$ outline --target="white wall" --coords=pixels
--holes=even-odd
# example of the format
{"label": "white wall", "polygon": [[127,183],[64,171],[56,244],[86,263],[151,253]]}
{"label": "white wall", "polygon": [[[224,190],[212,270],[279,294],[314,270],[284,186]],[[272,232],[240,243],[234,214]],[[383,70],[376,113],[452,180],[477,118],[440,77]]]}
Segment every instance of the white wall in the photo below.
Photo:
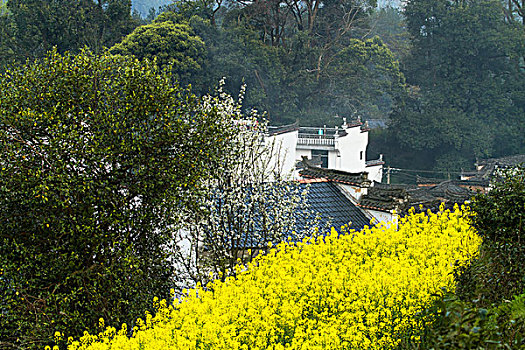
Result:
{"label": "white wall", "polygon": [[346,132],[345,136],[336,137],[334,146],[329,146],[297,145],[299,131],[291,131],[266,137],[266,144],[269,145],[273,143],[275,149],[273,153],[274,163],[278,164],[282,167],[283,173],[292,173],[294,178],[299,178],[298,171],[294,171],[296,163],[304,156],[311,160],[312,156],[312,150],[317,148],[328,150],[328,168],[355,173],[364,172],[368,172],[370,181],[382,182],[382,165],[366,166],[366,152],[369,134],[367,130],[362,130],[360,125],[352,125],[350,128],[345,125],[340,129]]}
{"label": "white wall", "polygon": [[266,146],[270,148],[272,153],[271,163],[271,167],[279,167],[282,176],[292,176],[295,169],[296,160],[298,156],[296,153],[296,148],[298,136],[298,130],[284,133],[270,136],[265,139]]}
{"label": "white wall", "polygon": [[368,166],[366,168],[367,173],[368,171],[368,177],[373,183],[373,181],[380,182],[382,181],[383,165],[382,164],[378,164],[380,165]]}
{"label": "white wall", "polygon": [[366,187],[353,186],[353,185],[338,183],[338,186],[348,193],[350,195],[357,201],[361,200],[362,195],[366,195],[368,190]]}
{"label": "white wall", "polygon": [[381,222],[385,223],[389,228],[391,224],[392,225],[396,225],[395,226],[397,229],[398,221],[398,216],[397,214],[393,214],[389,212],[379,211],[378,210],[366,209],[377,221],[378,223]]}
{"label": "white wall", "polygon": [[354,126],[356,127],[346,128],[347,135],[340,137],[336,140],[336,146],[339,150],[341,155],[341,161],[339,170],[350,172],[359,172],[366,171],[366,149],[368,142],[368,132],[361,130],[360,126]]}
{"label": "white wall", "polygon": [[337,150],[330,150],[328,153],[328,168],[331,169],[338,169],[339,165],[339,161],[337,155],[338,154]]}
{"label": "white wall", "polygon": [[302,157],[305,156],[309,159],[311,159],[312,158],[311,151],[310,149],[296,149],[296,161],[298,161],[302,160]]}

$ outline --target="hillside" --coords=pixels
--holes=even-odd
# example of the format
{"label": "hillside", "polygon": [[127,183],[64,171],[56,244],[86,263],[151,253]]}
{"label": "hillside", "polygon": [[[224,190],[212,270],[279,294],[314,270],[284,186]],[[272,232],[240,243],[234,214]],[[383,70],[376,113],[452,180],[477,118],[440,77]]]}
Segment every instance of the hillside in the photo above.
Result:
{"label": "hillside", "polygon": [[174,1],[171,0],[132,0],[132,8],[133,10],[137,10],[144,19],[148,14],[150,9],[153,8],[156,10],[160,7],[168,4]]}

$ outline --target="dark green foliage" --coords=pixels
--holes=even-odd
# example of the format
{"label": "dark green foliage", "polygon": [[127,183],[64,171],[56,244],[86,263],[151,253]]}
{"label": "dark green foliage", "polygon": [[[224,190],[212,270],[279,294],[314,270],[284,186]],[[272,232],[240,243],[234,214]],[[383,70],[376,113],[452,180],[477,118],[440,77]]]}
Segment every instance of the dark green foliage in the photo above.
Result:
{"label": "dark green foliage", "polygon": [[471,204],[471,208],[475,213],[472,218],[474,226],[484,239],[479,259],[459,275],[458,295],[465,299],[478,299],[485,305],[500,302],[504,299],[511,299],[513,295],[523,293],[525,289],[525,241],[523,236],[525,217],[525,166],[501,171],[495,178],[493,182],[493,188],[486,194],[478,194]]}
{"label": "dark green foliage", "polygon": [[496,244],[484,242],[479,257],[469,266],[459,271],[457,276],[458,284],[456,294],[464,300],[479,300],[481,306],[488,307],[496,303],[511,299],[514,295],[522,293],[525,289],[525,248],[523,245],[511,244]]}
{"label": "dark green foliage", "polygon": [[523,103],[525,74],[519,62],[525,51],[525,33],[519,24],[505,22],[500,1],[494,0],[450,2],[446,1],[412,0],[407,3],[405,10],[408,29],[413,39],[413,48],[410,56],[405,62],[407,82],[413,86],[412,94],[397,102],[397,107],[392,116],[392,127],[398,139],[402,144],[415,150],[432,150],[435,155],[434,167],[444,169],[458,169],[472,163],[477,156],[481,158],[525,152],[522,134],[525,110]]}
{"label": "dark green foliage", "polygon": [[207,44],[208,54],[204,71],[194,77],[195,87],[204,94],[214,82],[227,76],[225,89],[228,93],[233,94],[240,89],[244,83],[248,86],[244,102],[245,109],[253,108],[266,112],[273,122],[295,122],[293,118],[286,113],[294,103],[293,98],[295,90],[287,89],[285,82],[285,68],[279,57],[280,52],[279,48],[264,45],[251,30],[240,28],[230,28],[220,29],[211,25],[209,21],[194,16],[191,21],[191,25]]}
{"label": "dark green foliage", "polygon": [[186,24],[174,23],[170,21],[164,21],[162,22],[156,22],[146,25],[137,28],[120,43],[111,48],[110,53],[124,55],[132,55],[140,59],[148,58],[151,62],[156,58],[156,63],[161,67],[172,66],[174,71],[174,77],[182,83],[190,83],[190,77],[196,75],[202,68],[205,52],[204,42],[199,37],[194,35],[192,29]]}
{"label": "dark green foliage", "polygon": [[187,91],[172,85],[172,76],[158,71],[151,63],[123,57],[99,56],[86,52],[76,56],[68,54],[61,56],[54,51],[41,61],[11,70],[0,77],[0,199],[0,336],[2,348],[41,348],[50,342],[55,331],[65,332],[65,336],[80,336],[85,329],[93,331],[102,316],[108,324],[130,323],[150,308],[152,297],[166,298],[175,278],[171,261],[174,225],[181,208],[190,204],[199,182],[218,159],[226,138],[215,107],[203,108],[199,100]]}
{"label": "dark green foliage", "polygon": [[[247,5],[239,3],[227,7],[220,1],[203,0],[190,2],[182,1],[168,7],[154,22],[155,27],[167,27],[169,22],[178,25],[190,25],[194,32],[205,44],[205,58],[201,64],[202,69],[193,71],[180,81],[185,84],[190,82],[195,92],[202,94],[208,93],[220,78],[226,77],[225,91],[234,95],[243,83],[248,85],[243,107],[247,109],[254,108],[267,112],[270,122],[277,124],[292,123],[299,119],[303,125],[314,125],[340,123],[332,118],[337,114],[347,115],[360,114],[367,117],[383,118],[390,109],[392,101],[402,88],[404,80],[395,58],[379,38],[365,39],[370,4],[351,1],[327,1],[317,10],[318,14],[309,18],[306,12],[301,12],[302,19],[291,19],[293,5],[281,3],[278,10],[270,7],[280,2],[271,2]],[[171,42],[171,45],[155,45],[155,50],[148,50],[148,55],[156,55],[161,61],[184,52],[184,47],[164,37],[156,30],[155,39],[151,34],[153,27],[149,27],[148,31],[140,29],[122,43],[115,46],[111,51],[125,53],[122,46],[135,47],[127,51],[143,58],[143,52],[150,43]],[[288,23],[273,23],[282,16],[288,17]],[[311,25],[305,26],[308,21],[313,21]],[[183,42],[187,39],[173,38]]]}
{"label": "dark green foliage", "polygon": [[514,168],[500,171],[493,180],[492,189],[486,194],[480,194],[475,197],[471,207],[476,214],[473,218],[473,226],[483,235],[485,243],[514,244],[525,245],[525,164]]}
{"label": "dark green foliage", "polygon": [[467,350],[475,349],[479,350],[486,349],[525,349],[525,294],[517,296],[512,301],[507,301],[496,307],[489,309],[480,307],[475,303],[462,301],[453,294],[446,294],[439,297],[432,307],[426,310],[427,315],[432,315],[434,322],[428,324],[423,333],[417,334],[420,338],[419,340],[411,339],[404,339],[397,349],[420,349],[428,350],[463,349]]}
{"label": "dark green foliage", "polygon": [[400,9],[388,6],[388,7],[377,9],[370,17],[371,35],[380,37],[387,46],[396,56],[401,62],[410,54],[410,38],[406,28],[406,26],[402,12]]}
{"label": "dark green foliage", "polygon": [[[317,1],[268,1],[256,3],[226,2],[219,0],[179,1],[163,7],[163,11],[154,22],[131,33],[140,21],[130,15],[131,0],[82,0],[76,1],[54,0],[11,0],[8,5],[10,12],[0,20],[13,24],[0,31],[0,53],[7,52],[0,58],[6,65],[12,57],[21,62],[41,56],[54,45],[60,53],[68,51],[76,52],[86,45],[95,53],[112,46],[112,53],[132,54],[139,58],[156,57],[161,66],[173,60],[176,76],[182,84],[191,84],[197,94],[209,93],[221,78],[226,77],[225,91],[235,95],[244,82],[247,86],[244,109],[254,108],[267,112],[270,122],[277,124],[292,123],[299,119],[303,125],[332,125],[340,122],[332,118],[337,114],[349,117],[358,114],[366,118],[385,118],[400,90],[403,81],[396,59],[378,39],[372,39],[370,21],[376,1],[333,0]],[[157,11],[146,19],[152,22]],[[383,32],[392,32],[385,23]],[[136,1],[136,6],[147,3]],[[389,40],[393,48],[395,41]]]}
{"label": "dark green foliage", "polygon": [[[191,26],[190,31],[195,33],[197,38],[205,43],[206,47],[205,51],[199,56],[202,69],[194,69],[191,73],[184,76],[181,83],[191,83],[193,90],[200,94],[210,93],[212,89],[221,78],[227,77],[224,88],[229,94],[237,94],[244,82],[248,87],[244,102],[245,109],[256,108],[267,112],[269,116],[275,121],[283,120],[282,113],[291,103],[289,95],[294,93],[283,86],[284,75],[285,71],[279,57],[280,49],[270,47],[263,44],[252,31],[240,28],[226,28],[222,29],[212,25],[210,21],[194,14],[188,23],[180,12],[167,11],[162,14],[153,23],[158,26],[171,25],[186,27]],[[177,50],[168,51],[164,49],[157,53],[158,57],[178,55]],[[137,35],[136,41],[146,40],[145,35]],[[172,43],[173,46],[182,44]],[[196,9],[185,9],[188,11]]]}
{"label": "dark green foliage", "polygon": [[15,25],[5,3],[1,0],[0,1],[0,72],[11,62],[15,60],[15,52],[13,48],[15,41]]}
{"label": "dark green foliage", "polygon": [[43,57],[47,51],[54,47],[61,53],[68,51],[77,52],[87,45],[93,52],[101,52],[104,47],[108,47],[119,41],[139,24],[131,15],[131,0],[80,0],[76,1],[64,0],[9,0],[7,5],[17,29],[14,48],[18,61],[23,62],[27,58],[32,59]]}

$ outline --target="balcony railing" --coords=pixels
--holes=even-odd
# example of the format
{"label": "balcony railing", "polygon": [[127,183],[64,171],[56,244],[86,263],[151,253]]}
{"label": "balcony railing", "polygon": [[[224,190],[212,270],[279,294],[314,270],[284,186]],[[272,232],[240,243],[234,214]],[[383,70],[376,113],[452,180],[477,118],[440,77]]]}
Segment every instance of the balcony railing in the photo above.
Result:
{"label": "balcony railing", "polygon": [[326,135],[304,134],[299,134],[298,141],[298,145],[313,146],[334,146],[335,144],[335,137],[332,135]]}

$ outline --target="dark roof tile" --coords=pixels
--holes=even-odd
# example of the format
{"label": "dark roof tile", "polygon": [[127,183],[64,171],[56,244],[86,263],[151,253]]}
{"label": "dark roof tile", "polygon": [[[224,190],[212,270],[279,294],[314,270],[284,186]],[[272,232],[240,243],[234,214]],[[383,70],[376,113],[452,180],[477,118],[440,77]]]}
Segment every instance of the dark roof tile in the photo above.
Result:
{"label": "dark roof tile", "polygon": [[456,203],[463,203],[471,198],[476,193],[468,188],[459,186],[459,181],[449,180],[430,185],[419,186],[407,185],[390,185],[375,183],[373,187],[369,188],[367,194],[362,196],[359,202],[359,206],[366,208],[384,211],[389,211],[394,209],[400,213],[407,212],[408,208],[415,207],[416,209],[421,205],[426,209],[437,209],[442,202],[448,207],[452,207]]}
{"label": "dark roof tile", "polygon": [[297,122],[292,124],[279,126],[268,126],[268,133],[270,136],[277,135],[299,130],[299,126]]}
{"label": "dark roof tile", "polygon": [[362,196],[359,205],[366,208],[385,211],[396,210],[401,211],[406,209],[408,199],[408,195],[406,189],[397,187],[374,186],[368,189],[367,194]]}
{"label": "dark roof tile", "polygon": [[368,178],[368,173],[366,172],[354,173],[338,170],[316,167],[312,163],[312,161],[303,156],[301,163],[305,168],[300,170],[299,174],[305,178],[321,178],[336,182],[347,184],[356,185],[367,187],[372,183]]}
{"label": "dark roof tile", "polygon": [[[365,225],[369,225],[370,221],[361,210],[348,199],[337,187],[337,185],[331,182],[318,182],[308,184],[309,187],[307,199],[310,207],[309,210],[315,213],[319,213],[321,217],[321,223],[330,220],[331,226],[335,228],[339,231],[342,226],[350,223],[349,228],[357,230],[361,230]],[[298,215],[297,223],[298,229],[304,229],[307,223],[303,219],[303,215]],[[303,189],[307,184],[300,185]]]}

